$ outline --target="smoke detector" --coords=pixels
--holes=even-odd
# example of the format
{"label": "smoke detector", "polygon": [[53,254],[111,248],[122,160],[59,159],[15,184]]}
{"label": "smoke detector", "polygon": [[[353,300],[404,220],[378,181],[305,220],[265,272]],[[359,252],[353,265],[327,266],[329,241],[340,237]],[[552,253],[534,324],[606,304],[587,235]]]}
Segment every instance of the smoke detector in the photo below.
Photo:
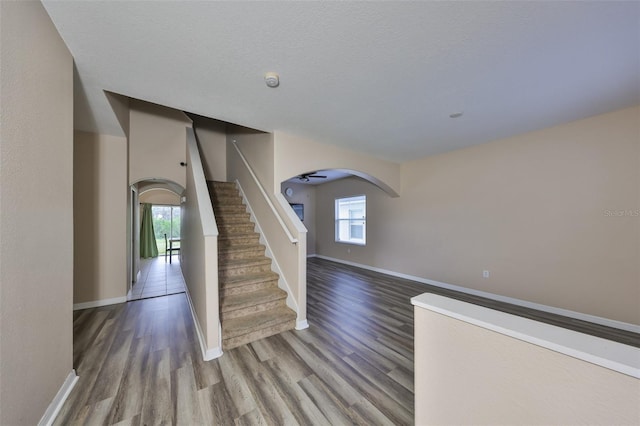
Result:
{"label": "smoke detector", "polygon": [[279,85],[279,77],[277,73],[273,72],[269,72],[265,74],[265,82],[268,87],[273,88],[280,86]]}

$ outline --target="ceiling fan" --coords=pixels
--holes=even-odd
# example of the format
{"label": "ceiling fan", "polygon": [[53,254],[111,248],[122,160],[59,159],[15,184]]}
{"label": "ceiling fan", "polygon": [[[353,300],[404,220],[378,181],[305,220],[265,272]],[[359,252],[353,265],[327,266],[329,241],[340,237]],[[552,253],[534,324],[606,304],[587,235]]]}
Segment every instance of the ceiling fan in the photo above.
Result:
{"label": "ceiling fan", "polygon": [[317,171],[313,171],[315,172],[304,173],[300,175],[297,176],[297,180],[298,179],[303,182],[309,182],[311,177],[312,178],[317,178],[326,179],[327,177],[328,176],[320,175],[316,175]]}

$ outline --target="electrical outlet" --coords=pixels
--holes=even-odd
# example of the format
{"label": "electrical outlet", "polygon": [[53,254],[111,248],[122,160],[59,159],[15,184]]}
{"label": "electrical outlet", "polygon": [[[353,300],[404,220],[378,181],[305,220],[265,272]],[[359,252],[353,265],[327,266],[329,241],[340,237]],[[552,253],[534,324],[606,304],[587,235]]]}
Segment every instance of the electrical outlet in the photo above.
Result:
{"label": "electrical outlet", "polygon": [[484,277],[482,278],[489,278],[490,274],[490,271],[488,270],[483,270],[482,276]]}
{"label": "electrical outlet", "polygon": [[351,249],[349,248],[347,248],[347,253],[350,253],[351,251]]}

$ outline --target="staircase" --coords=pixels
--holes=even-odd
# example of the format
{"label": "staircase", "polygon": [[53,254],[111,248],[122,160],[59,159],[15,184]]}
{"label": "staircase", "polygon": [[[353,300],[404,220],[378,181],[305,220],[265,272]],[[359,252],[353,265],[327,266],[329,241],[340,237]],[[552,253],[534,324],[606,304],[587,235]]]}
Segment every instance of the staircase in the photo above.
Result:
{"label": "staircase", "polygon": [[222,332],[222,348],[226,350],[288,330],[295,328],[296,313],[286,306],[286,292],[278,288],[279,275],[271,271],[271,259],[265,256],[265,246],[259,243],[260,235],[254,231],[255,224],[250,220],[250,216],[234,183],[207,181],[219,232],[218,240],[220,309]]}

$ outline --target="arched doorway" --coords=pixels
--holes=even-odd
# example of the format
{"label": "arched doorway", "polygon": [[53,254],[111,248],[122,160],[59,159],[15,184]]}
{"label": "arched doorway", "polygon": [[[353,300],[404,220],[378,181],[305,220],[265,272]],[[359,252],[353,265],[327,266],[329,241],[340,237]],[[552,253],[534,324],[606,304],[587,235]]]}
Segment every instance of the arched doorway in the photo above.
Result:
{"label": "arched doorway", "polygon": [[[137,182],[131,186],[131,200],[130,219],[131,223],[130,248],[131,279],[127,299],[131,300],[177,293],[184,291],[184,280],[181,273],[179,259],[175,254],[179,252],[179,244],[181,232],[181,203],[184,189],[181,185],[166,179],[146,179]],[[146,227],[150,227],[141,238],[141,231],[146,229],[143,223],[145,208],[149,219]],[[145,242],[145,247],[151,241],[154,247],[150,255],[148,250],[141,250],[141,242]],[[166,252],[169,247],[175,248],[172,252]]]}
{"label": "arched doorway", "polygon": [[[307,256],[313,256],[317,254],[317,245],[322,243],[323,238],[330,241],[325,241],[325,246],[329,243],[347,244],[342,248],[349,253],[354,249],[359,251],[366,241],[366,216],[364,208],[366,201],[365,191],[359,190],[341,193],[337,191],[332,191],[336,196],[322,196],[324,187],[346,185],[354,188],[353,181],[355,180],[370,188],[374,192],[383,196],[397,197],[398,195],[391,187],[375,177],[365,173],[349,169],[321,169],[306,171],[281,182],[281,193],[307,229]],[[340,197],[345,197],[343,204],[350,203],[351,208],[347,207],[339,209],[345,211],[347,215],[342,219],[341,225],[330,231],[327,220],[337,224],[333,217],[338,205],[333,204]],[[340,233],[346,229],[349,235],[348,239]],[[356,200],[358,209],[354,208]]]}

